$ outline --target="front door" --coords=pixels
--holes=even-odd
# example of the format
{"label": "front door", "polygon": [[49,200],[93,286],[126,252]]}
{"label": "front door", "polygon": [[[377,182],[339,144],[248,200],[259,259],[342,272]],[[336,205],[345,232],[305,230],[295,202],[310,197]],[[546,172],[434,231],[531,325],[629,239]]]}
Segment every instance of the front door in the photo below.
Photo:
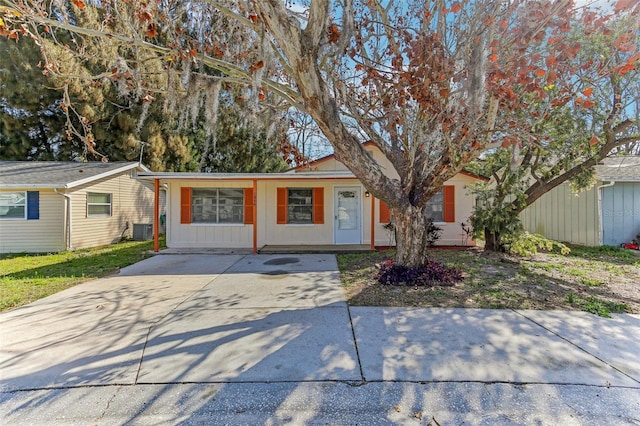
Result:
{"label": "front door", "polygon": [[334,204],[335,208],[334,213],[334,232],[336,244],[361,244],[361,191],[359,187],[339,187],[334,189]]}

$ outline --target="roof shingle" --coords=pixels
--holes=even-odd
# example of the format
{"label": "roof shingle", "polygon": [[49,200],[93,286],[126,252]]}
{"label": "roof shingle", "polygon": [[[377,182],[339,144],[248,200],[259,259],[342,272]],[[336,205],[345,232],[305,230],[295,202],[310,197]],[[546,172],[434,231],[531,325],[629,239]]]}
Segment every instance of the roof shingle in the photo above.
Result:
{"label": "roof shingle", "polygon": [[72,187],[84,182],[89,182],[116,173],[132,169],[138,166],[138,162],[110,162],[106,163],[98,162],[66,162],[44,161],[0,161],[0,188],[24,187],[29,188],[53,188]]}

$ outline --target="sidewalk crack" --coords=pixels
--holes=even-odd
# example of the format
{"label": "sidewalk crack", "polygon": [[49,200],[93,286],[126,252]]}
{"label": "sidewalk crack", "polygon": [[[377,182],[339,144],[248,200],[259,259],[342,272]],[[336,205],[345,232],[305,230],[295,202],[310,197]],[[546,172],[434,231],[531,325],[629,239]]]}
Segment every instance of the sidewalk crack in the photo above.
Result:
{"label": "sidewalk crack", "polygon": [[356,337],[354,328],[353,321],[349,305],[347,302],[346,306],[349,318],[349,322],[352,334],[352,336],[356,353],[357,361],[362,382],[362,384],[366,384],[367,382],[363,372],[363,369]]}

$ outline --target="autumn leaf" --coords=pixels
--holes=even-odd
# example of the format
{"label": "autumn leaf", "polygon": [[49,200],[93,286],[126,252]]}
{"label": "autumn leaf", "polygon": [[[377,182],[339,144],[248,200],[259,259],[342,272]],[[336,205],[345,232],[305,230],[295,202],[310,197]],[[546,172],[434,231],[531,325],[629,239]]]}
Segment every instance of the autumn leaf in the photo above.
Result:
{"label": "autumn leaf", "polygon": [[249,71],[253,73],[264,67],[264,63],[262,60],[254,63],[249,66]]}
{"label": "autumn leaf", "polygon": [[157,27],[158,29],[157,24],[153,23],[149,24],[146,31],[145,30],[145,35],[149,38],[153,38],[157,36],[158,34]]}
{"label": "autumn leaf", "polygon": [[581,92],[584,96],[589,97],[593,92],[593,88],[587,88]]}
{"label": "autumn leaf", "polygon": [[493,54],[489,56],[489,60],[493,62],[497,62],[498,58],[498,55],[497,54]]}
{"label": "autumn leaf", "polygon": [[148,22],[152,20],[152,15],[145,11],[141,11],[143,12],[139,12],[137,16],[140,21],[143,22]]}
{"label": "autumn leaf", "polygon": [[618,0],[614,8],[615,12],[619,12],[623,11],[627,9],[631,9],[634,5],[637,5],[637,0]]}
{"label": "autumn leaf", "polygon": [[77,7],[80,9],[84,9],[86,5],[85,5],[84,1],[80,0],[72,0],[72,3]]}
{"label": "autumn leaf", "polygon": [[592,101],[587,99],[586,101],[585,99],[582,106],[586,109],[589,109],[595,106],[595,102]]}
{"label": "autumn leaf", "polygon": [[546,75],[546,72],[542,69],[537,69],[536,71],[535,69],[534,75],[539,76],[537,77],[542,77]]}
{"label": "autumn leaf", "polygon": [[220,58],[224,57],[224,51],[223,51],[218,43],[215,43],[213,47],[213,54],[216,58]]}
{"label": "autumn leaf", "polygon": [[590,146],[594,146],[598,144],[599,142],[599,138],[595,135],[590,139],[589,144]]}
{"label": "autumn leaf", "polygon": [[452,4],[451,9],[452,12],[455,13],[459,12],[462,8],[462,6],[458,3],[457,2]]}
{"label": "autumn leaf", "polygon": [[332,24],[327,28],[327,32],[328,42],[334,44],[332,43],[337,43],[337,42],[340,38],[340,32],[338,27],[336,24]]}
{"label": "autumn leaf", "polygon": [[259,19],[257,15],[255,14],[250,14],[248,17],[251,22],[255,24],[258,23]]}

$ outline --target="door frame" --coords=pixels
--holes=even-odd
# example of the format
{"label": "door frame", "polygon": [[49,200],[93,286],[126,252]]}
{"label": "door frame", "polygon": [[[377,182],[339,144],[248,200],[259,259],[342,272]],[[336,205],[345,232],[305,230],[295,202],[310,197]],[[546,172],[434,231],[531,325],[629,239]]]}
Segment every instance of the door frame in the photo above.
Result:
{"label": "door frame", "polygon": [[[363,238],[363,202],[362,198],[363,194],[363,186],[355,184],[353,185],[334,185],[332,190],[333,204],[333,245],[362,244]],[[338,213],[337,211],[338,203],[338,191],[350,189],[356,190],[358,203],[358,228],[357,232],[358,236],[358,241],[355,242],[337,243],[338,229],[337,230],[338,223],[337,217]]]}

